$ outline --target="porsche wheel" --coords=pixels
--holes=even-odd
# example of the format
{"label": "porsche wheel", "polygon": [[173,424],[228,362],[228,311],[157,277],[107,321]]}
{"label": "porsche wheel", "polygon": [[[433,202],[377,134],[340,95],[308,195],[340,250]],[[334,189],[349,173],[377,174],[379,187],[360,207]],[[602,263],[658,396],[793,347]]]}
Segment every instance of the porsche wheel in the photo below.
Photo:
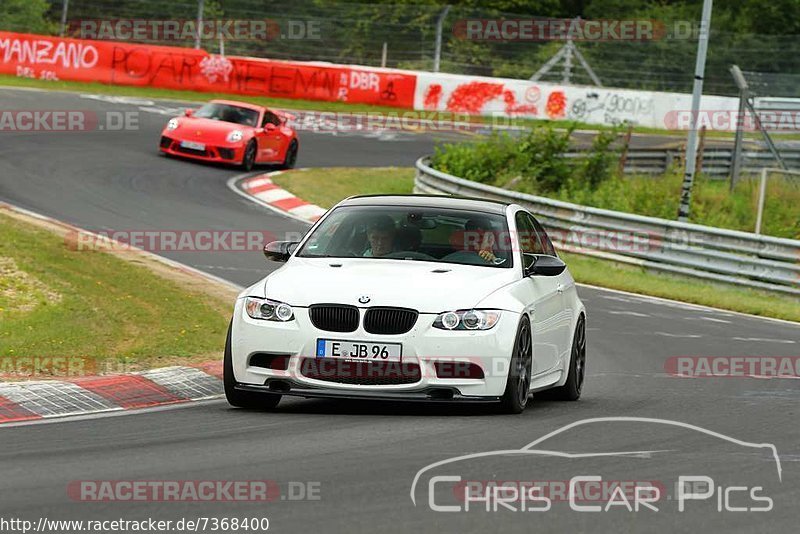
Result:
{"label": "porsche wheel", "polygon": [[235,387],[236,382],[234,377],[233,368],[231,346],[231,333],[232,325],[229,325],[225,348],[223,366],[223,382],[225,395],[229,404],[235,407],[255,409],[270,409],[275,408],[281,399],[281,395],[269,393],[257,393],[237,390]]}
{"label": "porsche wheel", "polygon": [[245,171],[251,171],[255,163],[257,147],[255,141],[250,141],[246,147],[241,166]]}
{"label": "porsche wheel", "polygon": [[281,166],[282,169],[289,169],[294,168],[296,161],[298,153],[298,143],[296,139],[293,139],[287,149],[286,155],[284,161]]}
{"label": "porsche wheel", "polygon": [[529,320],[525,316],[519,325],[512,355],[508,377],[505,391],[501,399],[501,411],[510,414],[518,414],[524,411],[528,401],[531,383],[532,363],[533,358]]}

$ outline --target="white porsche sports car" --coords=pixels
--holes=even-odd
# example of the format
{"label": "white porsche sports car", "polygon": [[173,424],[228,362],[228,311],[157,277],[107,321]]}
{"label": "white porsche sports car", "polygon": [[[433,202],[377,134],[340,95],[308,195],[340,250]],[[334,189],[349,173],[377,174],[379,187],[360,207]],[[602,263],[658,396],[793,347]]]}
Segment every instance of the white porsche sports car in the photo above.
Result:
{"label": "white porsche sports car", "polygon": [[550,398],[576,401],[582,392],[586,356],[585,309],[576,292],[575,283],[540,224],[522,206],[486,200],[424,195],[348,197],[326,213],[299,242],[273,242],[264,247],[267,258],[286,264],[238,295],[224,354],[224,383],[227,401],[237,407],[273,408],[283,395],[439,402],[496,402],[508,413],[522,413],[531,393],[540,392]]}

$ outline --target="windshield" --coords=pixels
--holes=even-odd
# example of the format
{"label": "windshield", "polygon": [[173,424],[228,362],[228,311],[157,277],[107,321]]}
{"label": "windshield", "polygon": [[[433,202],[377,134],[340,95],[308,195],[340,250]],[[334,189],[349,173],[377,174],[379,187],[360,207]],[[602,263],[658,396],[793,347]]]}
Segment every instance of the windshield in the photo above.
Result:
{"label": "windshield", "polygon": [[394,259],[475,265],[496,268],[511,268],[513,263],[511,247],[501,247],[498,236],[509,235],[505,216],[474,211],[443,208],[413,207],[351,206],[336,208],[314,231],[297,255],[303,257]]}
{"label": "windshield", "polygon": [[258,122],[259,111],[247,108],[232,105],[216,103],[208,103],[199,108],[194,114],[195,117],[216,120],[249,126],[256,126]]}

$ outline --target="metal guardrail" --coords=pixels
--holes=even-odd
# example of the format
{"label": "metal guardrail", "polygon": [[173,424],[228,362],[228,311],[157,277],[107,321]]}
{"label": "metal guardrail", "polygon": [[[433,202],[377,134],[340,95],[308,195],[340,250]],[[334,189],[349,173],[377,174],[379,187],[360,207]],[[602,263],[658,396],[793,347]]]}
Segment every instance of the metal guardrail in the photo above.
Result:
{"label": "metal guardrail", "polygon": [[[673,165],[682,163],[685,154],[680,149],[630,149],[627,153],[624,172],[630,174],[662,174],[669,170]],[[730,175],[733,150],[724,148],[708,148],[703,151],[702,164],[702,173],[712,177],[726,177]],[[769,151],[755,150],[742,150],[742,172],[747,173],[758,174],[763,167],[776,167],[775,159]],[[789,169],[800,170],[800,150],[781,148],[780,153]],[[565,155],[569,158],[578,159],[587,155],[583,152],[571,152]]]}
{"label": "metal guardrail", "polygon": [[800,296],[800,240],[786,239],[595,208],[507,190],[456,177],[430,168],[428,156],[416,161],[415,193],[446,194],[486,198],[517,203],[531,210],[545,227],[553,240],[562,250],[640,266],[651,269]]}

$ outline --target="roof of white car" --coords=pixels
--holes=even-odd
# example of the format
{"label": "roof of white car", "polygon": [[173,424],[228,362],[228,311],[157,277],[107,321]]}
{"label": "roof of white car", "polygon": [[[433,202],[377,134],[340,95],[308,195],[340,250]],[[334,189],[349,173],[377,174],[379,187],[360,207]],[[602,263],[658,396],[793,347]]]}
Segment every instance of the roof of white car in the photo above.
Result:
{"label": "roof of white car", "polygon": [[427,208],[452,208],[486,212],[491,213],[504,214],[509,203],[485,199],[440,195],[410,194],[412,195],[366,195],[350,197],[341,202],[339,206],[403,206]]}

